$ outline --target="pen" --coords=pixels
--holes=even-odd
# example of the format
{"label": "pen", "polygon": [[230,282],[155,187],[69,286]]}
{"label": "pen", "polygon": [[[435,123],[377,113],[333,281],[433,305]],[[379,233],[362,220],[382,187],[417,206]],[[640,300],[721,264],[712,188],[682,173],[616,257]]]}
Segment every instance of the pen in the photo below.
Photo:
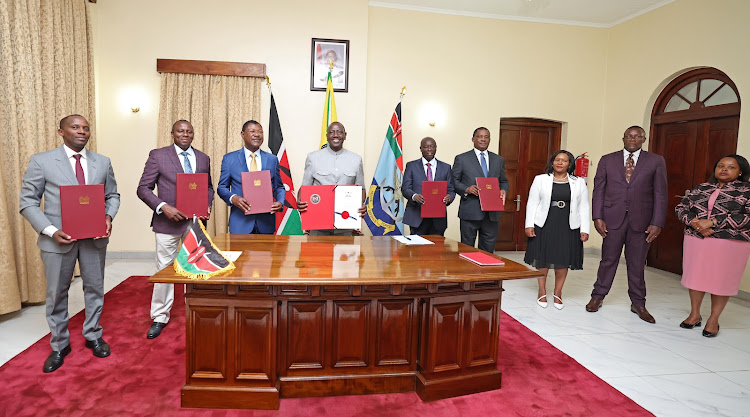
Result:
{"label": "pen", "polygon": [[408,236],[404,236],[405,239],[411,241],[411,240]]}

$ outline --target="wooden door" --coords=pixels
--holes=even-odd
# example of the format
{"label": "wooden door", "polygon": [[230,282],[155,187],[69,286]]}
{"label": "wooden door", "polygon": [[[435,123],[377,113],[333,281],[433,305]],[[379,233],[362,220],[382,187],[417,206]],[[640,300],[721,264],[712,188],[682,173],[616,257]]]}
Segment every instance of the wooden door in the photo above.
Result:
{"label": "wooden door", "polygon": [[510,189],[507,195],[505,207],[499,223],[499,229],[495,250],[526,250],[527,240],[524,231],[526,203],[530,186],[535,176],[542,173],[551,155],[560,148],[562,124],[558,122],[527,118],[505,118],[500,121],[498,152],[505,160],[505,169]]}
{"label": "wooden door", "polygon": [[738,116],[701,120],[657,125],[654,139],[651,147],[652,151],[664,156],[667,168],[668,188],[669,198],[665,226],[658,239],[652,243],[647,259],[647,265],[679,274],[682,274],[682,249],[684,226],[676,217],[675,207],[681,200],[683,195],[697,185],[706,181],[712,173],[716,162],[722,157],[736,152],[739,122]]}
{"label": "wooden door", "polygon": [[657,99],[652,110],[650,151],[664,156],[667,168],[668,192],[668,204],[665,225],[660,236],[651,245],[647,260],[647,265],[679,274],[682,274],[682,250],[684,225],[677,220],[674,209],[686,192],[709,178],[719,158],[736,153],[741,102],[736,85],[726,74],[716,68],[699,68],[682,74],[667,85]]}

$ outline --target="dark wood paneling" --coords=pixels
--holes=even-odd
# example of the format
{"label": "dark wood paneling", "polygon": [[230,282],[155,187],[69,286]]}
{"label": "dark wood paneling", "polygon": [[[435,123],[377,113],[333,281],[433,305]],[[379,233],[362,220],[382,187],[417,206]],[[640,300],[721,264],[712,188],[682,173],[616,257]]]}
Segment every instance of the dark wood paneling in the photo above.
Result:
{"label": "dark wood paneling", "polygon": [[275,309],[271,302],[265,302],[270,305],[266,308],[256,307],[235,308],[236,342],[232,345],[236,346],[235,357],[235,372],[237,380],[260,381],[273,383],[276,374],[275,363],[276,342]]}
{"label": "dark wood paneling", "polygon": [[332,342],[331,363],[333,368],[362,367],[368,366],[369,353],[370,311],[370,301],[334,301],[332,311]]}
{"label": "dark wood paneling", "polygon": [[188,60],[164,59],[157,59],[157,72],[211,75],[253,77],[264,78],[266,75],[266,64],[214,61]]}
{"label": "dark wood paneling", "polygon": [[468,368],[480,366],[494,365],[497,359],[498,337],[498,322],[500,314],[499,300],[483,300],[470,303],[469,316],[468,333],[466,340],[468,344],[466,365]]}
{"label": "dark wood paneling", "polygon": [[311,369],[322,369],[324,365],[325,343],[325,318],[326,302],[291,302],[287,304],[289,311],[287,315],[288,337],[287,363],[286,367],[290,370]]}
{"label": "dark wood paneling", "polygon": [[375,358],[374,362],[377,366],[400,365],[408,365],[413,362],[414,324],[414,300],[406,300],[384,301],[378,300],[377,305],[377,316],[375,338]]}
{"label": "dark wood paneling", "polygon": [[189,377],[194,380],[205,379],[227,379],[227,373],[227,307],[213,307],[197,306],[190,309],[189,321],[193,330],[189,342],[193,362],[188,366]]}
{"label": "dark wood paneling", "polygon": [[424,369],[429,373],[436,373],[461,369],[461,363],[463,343],[462,343],[464,327],[463,317],[464,307],[464,302],[455,302],[447,304],[433,300],[430,322],[428,347],[430,347]]}

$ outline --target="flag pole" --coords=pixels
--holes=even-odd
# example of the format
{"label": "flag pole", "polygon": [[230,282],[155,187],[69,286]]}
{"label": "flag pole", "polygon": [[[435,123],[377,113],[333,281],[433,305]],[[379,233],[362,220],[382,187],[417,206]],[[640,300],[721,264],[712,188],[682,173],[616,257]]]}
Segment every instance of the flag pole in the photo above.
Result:
{"label": "flag pole", "polygon": [[406,93],[407,86],[403,86],[401,90],[400,97],[400,101],[401,101],[403,97]]}

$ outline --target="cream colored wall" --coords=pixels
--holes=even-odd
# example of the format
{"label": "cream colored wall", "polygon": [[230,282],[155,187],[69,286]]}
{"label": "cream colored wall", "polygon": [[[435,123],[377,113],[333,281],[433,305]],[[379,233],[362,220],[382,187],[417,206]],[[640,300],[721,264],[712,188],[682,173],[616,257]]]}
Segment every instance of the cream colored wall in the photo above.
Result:
{"label": "cream colored wall", "polygon": [[[610,29],[609,55],[606,88],[603,145],[605,152],[613,151],[622,146],[620,138],[624,129],[633,124],[641,124],[647,128],[650,122],[649,117],[655,98],[667,83],[686,69],[694,67],[714,67],[726,73],[736,84],[742,99],[750,96],[750,56],[745,53],[750,32],[747,26],[747,19],[750,14],[750,2],[739,0],[723,0],[707,2],[699,0],[680,0]],[[742,109],[739,134],[738,153],[748,157],[750,150],[750,106],[744,105]],[[746,271],[741,290],[750,291],[750,271]]]}
{"label": "cream colored wall", "polygon": [[[507,21],[433,14],[371,7],[369,13],[366,143],[366,178],[371,179],[392,112],[398,100],[402,85],[408,88],[402,103],[404,159],[410,161],[420,157],[419,142],[424,136],[432,136],[438,143],[437,158],[452,164],[455,155],[470,150],[472,131],[479,126],[489,127],[492,137],[491,150],[497,152],[498,125],[501,117],[532,117],[565,122],[567,133],[563,139],[563,147],[576,154],[584,152],[599,153],[601,145],[607,37],[606,30],[558,25]],[[449,207],[447,238],[460,239],[457,201]],[[431,128],[423,115],[425,108],[438,106],[444,114],[444,119]]]}
{"label": "cream colored wall", "polygon": [[[316,148],[319,142],[324,92],[309,92],[311,38],[349,39],[351,44],[349,94],[336,94],[339,119],[345,123],[349,135],[348,148],[360,154],[364,151],[364,142],[356,139],[364,137],[365,115],[368,8],[366,0],[333,0],[323,3],[298,0],[273,2],[237,0],[215,0],[210,2],[197,0],[130,0],[126,1],[102,1],[92,5],[98,108],[98,150],[111,157],[123,202],[114,224],[114,232],[109,247],[110,251],[154,251],[153,234],[149,227],[151,212],[136,196],[135,191],[149,150],[155,147],[160,83],[156,67],[156,58],[208,60],[265,63],[271,79],[296,184],[300,183],[306,154]],[[120,99],[131,89],[140,90],[144,96],[139,113],[133,114]],[[267,124],[269,95],[263,88],[261,123]],[[237,149],[242,146],[237,125]]]}

